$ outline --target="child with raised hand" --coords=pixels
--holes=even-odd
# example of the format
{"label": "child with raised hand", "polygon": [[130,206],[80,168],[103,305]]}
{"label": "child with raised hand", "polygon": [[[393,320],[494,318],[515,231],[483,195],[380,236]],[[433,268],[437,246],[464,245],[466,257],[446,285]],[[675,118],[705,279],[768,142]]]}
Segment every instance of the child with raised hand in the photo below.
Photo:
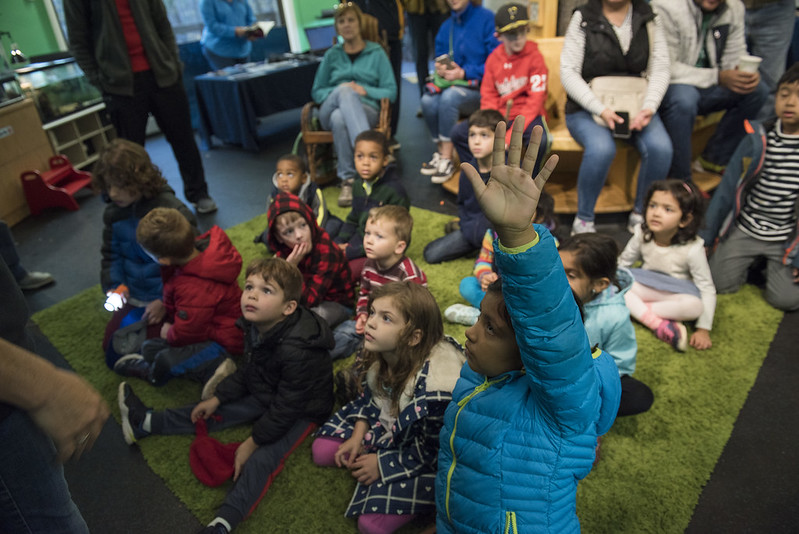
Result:
{"label": "child with raised hand", "polygon": [[353,274],[359,273],[365,254],[363,246],[364,231],[371,208],[387,205],[398,205],[409,209],[410,201],[395,165],[389,165],[388,141],[382,133],[376,130],[365,130],[356,137],[354,147],[354,158],[357,175],[353,183],[353,196],[351,210],[337,234],[331,235],[352,263],[351,268]]}
{"label": "child with raised hand", "polygon": [[632,415],[648,411],[653,401],[653,393],[649,387],[631,376],[636,368],[637,343],[634,329],[624,297],[633,285],[633,277],[629,270],[617,267],[618,246],[612,237],[597,233],[580,233],[567,238],[559,245],[559,253],[570,285],[574,293],[580,300],[583,307],[583,318],[590,345],[597,346],[612,355],[620,375],[622,392],[618,416]]}
{"label": "child with raised hand", "polygon": [[618,373],[609,355],[598,351],[592,353],[579,312],[550,232],[540,225],[530,226],[543,186],[557,164],[557,156],[551,156],[534,181],[531,176],[543,131],[536,125],[525,157],[520,166],[523,119],[514,121],[507,166],[504,151],[505,123],[496,128],[491,178],[485,185],[472,165],[463,165],[483,210],[496,232],[495,259],[501,278],[488,288],[477,324],[466,330],[466,365],[463,369],[446,412],[441,436],[436,490],[437,532],[499,533],[504,532],[579,532],[576,504],[577,482],[591,471],[598,436],[608,431],[617,413],[620,391]]}
{"label": "child with raised hand", "polygon": [[[671,179],[658,181],[651,185],[644,203],[644,222],[638,226],[619,258],[619,266],[629,268],[639,260],[643,261],[641,268],[631,269],[635,280],[632,287],[624,296],[632,317],[653,331],[658,338],[670,344],[679,351],[685,351],[688,344],[701,351],[712,347],[710,336],[716,302],[716,292],[706,254],[704,240],[696,234],[702,225],[704,210],[704,199],[695,185],[681,180]],[[689,339],[683,321],[696,320],[696,329]]]}
{"label": "child with raised hand", "polygon": [[[481,248],[478,256],[475,261],[473,275],[462,279],[459,288],[461,296],[469,302],[469,306],[459,303],[449,306],[444,313],[446,319],[451,322],[470,326],[476,323],[480,312],[479,308],[489,285],[498,279],[494,264],[494,252],[493,243],[497,236],[495,232],[489,228],[484,235]],[[554,198],[542,190],[534,217],[533,223],[545,225],[550,232],[554,232],[557,225],[554,214]]]}
{"label": "child with raised hand", "polygon": [[142,218],[136,230],[137,242],[161,265],[164,283],[163,298],[166,314],[159,338],[144,340],[140,354],[133,353],[122,357],[114,364],[114,371],[121,375],[143,379],[158,387],[175,377],[186,377],[206,384],[201,398],[210,397],[216,384],[237,368],[230,356],[242,354],[243,348],[242,332],[235,324],[241,315],[240,303],[241,295],[238,279],[242,266],[241,256],[224,231],[216,225],[197,238],[191,225],[179,211],[173,208],[155,208]]}
{"label": "child with raised hand", "polygon": [[113,334],[119,329],[144,319],[148,324],[146,338],[158,338],[165,312],[162,300],[162,280],[159,264],[143,250],[136,240],[136,229],[141,218],[156,207],[175,208],[186,218],[194,229],[198,226],[194,214],[177,198],[158,168],[153,164],[144,148],[136,143],[118,138],[109,143],[102,152],[93,169],[93,186],[101,192],[107,203],[103,216],[103,234],[101,270],[101,288],[106,295],[118,289],[124,293],[127,301],[125,305],[114,313],[106,328],[103,347],[106,352],[106,363],[110,369],[123,354],[115,352],[112,341]]}
{"label": "child with raised hand", "polygon": [[330,237],[328,233],[317,224],[310,207],[292,193],[281,191],[276,195],[267,212],[268,224],[267,236],[269,248],[275,251],[275,255],[285,259],[299,268],[304,278],[302,304],[321,316],[333,329],[352,314],[355,297],[354,287],[348,263],[343,253]]}
{"label": "child with raised hand", "polygon": [[151,435],[195,434],[195,422],[205,419],[210,432],[244,424],[252,424],[252,434],[236,449],[233,470],[233,483],[215,517],[202,533],[228,534],[254,510],[291,452],[329,416],[333,406],[332,366],[328,351],[333,345],[332,334],[323,320],[299,304],[302,287],[302,276],[297,267],[280,258],[262,258],[251,261],[246,270],[246,280],[240,303],[243,317],[239,323],[244,330],[245,356],[243,364],[217,386],[213,396],[197,404],[156,413],[141,401],[126,382],[121,383],[117,392],[124,440],[130,444]]}
{"label": "child with raised hand", "polygon": [[359,533],[387,533],[395,531],[418,515],[435,510],[434,490],[440,430],[444,413],[464,360],[463,354],[453,343],[443,338],[443,326],[436,301],[425,287],[407,282],[392,282],[375,289],[369,296],[369,315],[366,323],[360,395],[340,409],[320,430],[312,446],[313,459],[317,465],[345,467],[358,483],[346,512],[346,517],[357,517]]}
{"label": "child with raised hand", "polygon": [[[272,187],[267,198],[266,209],[269,210],[277,194],[281,192],[290,193],[296,196],[310,208],[317,225],[321,228],[328,230],[327,225],[329,220],[335,219],[337,223],[336,228],[342,224],[340,220],[328,212],[322,191],[310,177],[304,158],[292,153],[279,156],[276,165],[276,170],[272,178]],[[269,247],[269,225],[264,232],[255,237],[254,243],[260,242]]]}

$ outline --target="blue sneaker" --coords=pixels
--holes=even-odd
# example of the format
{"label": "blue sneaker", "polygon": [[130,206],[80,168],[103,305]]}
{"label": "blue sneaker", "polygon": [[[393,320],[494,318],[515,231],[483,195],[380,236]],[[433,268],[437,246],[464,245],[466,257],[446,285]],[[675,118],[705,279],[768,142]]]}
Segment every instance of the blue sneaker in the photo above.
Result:
{"label": "blue sneaker", "polygon": [[150,435],[142,427],[147,414],[150,410],[135,394],[132,389],[126,382],[122,382],[119,386],[118,393],[118,401],[121,417],[123,436],[127,444],[131,445],[135,443],[138,439]]}

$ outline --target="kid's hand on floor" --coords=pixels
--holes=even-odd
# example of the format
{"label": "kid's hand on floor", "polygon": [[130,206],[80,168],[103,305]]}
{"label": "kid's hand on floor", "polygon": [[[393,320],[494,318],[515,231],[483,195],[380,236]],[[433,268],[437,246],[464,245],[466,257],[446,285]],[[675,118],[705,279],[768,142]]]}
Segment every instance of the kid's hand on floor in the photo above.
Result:
{"label": "kid's hand on floor", "polygon": [[191,419],[192,423],[196,423],[200,419],[206,419],[212,415],[220,405],[220,402],[216,396],[196,404],[191,413]]}
{"label": "kid's hand on floor", "polygon": [[377,456],[374,452],[369,454],[361,455],[352,462],[350,467],[352,476],[359,482],[365,485],[370,485],[381,477],[380,476]]}
{"label": "kid's hand on floor", "polygon": [[540,195],[547,180],[557,165],[558,155],[551,156],[533,181],[532,174],[540,144],[543,130],[540,126],[534,127],[525,157],[520,166],[524,117],[520,115],[514,121],[507,163],[505,164],[504,142],[506,125],[503,121],[497,125],[494,139],[493,162],[490,179],[485,185],[476,169],[469,164],[462,164],[462,170],[471,183],[482,210],[497,232],[504,247],[512,248],[524,245],[535,239],[535,232],[530,223],[535,213]]}
{"label": "kid's hand on floor", "polygon": [[252,454],[258,447],[251,435],[247,440],[246,440],[236,449],[234,461],[234,471],[233,480],[236,481],[240,474],[243,466]]}
{"label": "kid's hand on floor", "polygon": [[698,350],[704,350],[708,349],[712,347],[712,342],[710,338],[709,331],[705,329],[697,329],[690,338],[689,342],[690,346]]}

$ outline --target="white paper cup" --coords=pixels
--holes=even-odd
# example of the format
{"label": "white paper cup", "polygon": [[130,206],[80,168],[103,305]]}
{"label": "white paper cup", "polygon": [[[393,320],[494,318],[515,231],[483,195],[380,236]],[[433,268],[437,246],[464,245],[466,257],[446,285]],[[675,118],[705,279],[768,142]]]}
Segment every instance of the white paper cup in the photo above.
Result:
{"label": "white paper cup", "polygon": [[748,55],[742,55],[739,60],[738,69],[741,71],[751,73],[755,73],[758,71],[762,58],[756,56]]}

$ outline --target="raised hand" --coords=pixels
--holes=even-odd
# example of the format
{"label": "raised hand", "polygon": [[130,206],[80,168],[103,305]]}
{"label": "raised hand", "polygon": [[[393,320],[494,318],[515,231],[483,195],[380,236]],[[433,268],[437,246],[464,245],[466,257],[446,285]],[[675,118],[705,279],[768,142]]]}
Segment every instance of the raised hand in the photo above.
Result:
{"label": "raised hand", "polygon": [[532,171],[535,165],[543,130],[539,125],[534,127],[524,160],[520,164],[524,123],[525,119],[520,115],[514,121],[508,155],[508,161],[505,165],[504,143],[506,130],[505,122],[500,122],[497,126],[495,132],[492,170],[489,181],[484,184],[475,168],[469,164],[462,164],[462,171],[470,181],[482,210],[496,231],[503,246],[511,248],[527,244],[535,238],[535,232],[531,224],[544,185],[558,163],[558,155],[551,155],[537,176],[533,180]]}

